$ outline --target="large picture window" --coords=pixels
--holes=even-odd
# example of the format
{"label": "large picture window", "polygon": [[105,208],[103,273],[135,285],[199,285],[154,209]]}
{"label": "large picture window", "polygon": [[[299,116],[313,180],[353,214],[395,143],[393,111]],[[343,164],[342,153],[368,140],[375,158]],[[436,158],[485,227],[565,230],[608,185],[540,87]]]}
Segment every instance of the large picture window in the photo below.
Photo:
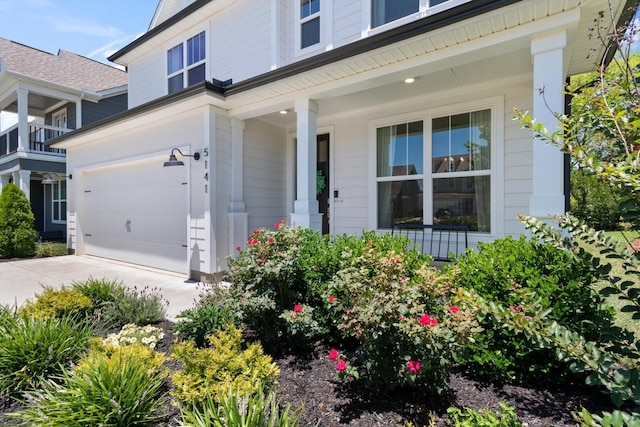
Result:
{"label": "large picture window", "polygon": [[66,180],[55,181],[52,187],[52,222],[57,223],[65,223],[66,221],[67,200],[66,191]]}
{"label": "large picture window", "polygon": [[202,32],[183,43],[179,44],[168,50],[167,57],[168,93],[170,94],[178,91],[186,87],[196,84],[205,80],[205,67],[206,53],[205,32]]}
{"label": "large picture window", "polygon": [[422,223],[423,217],[423,149],[424,145],[423,128],[423,120],[407,123],[378,128],[376,134],[377,156],[378,224],[378,228],[391,228],[395,222],[413,222]]}
{"label": "large picture window", "polygon": [[491,110],[483,110],[473,112],[441,117],[432,119],[432,154],[433,222],[443,224],[466,224],[471,231],[490,232],[491,189]]}
{"label": "large picture window", "polygon": [[377,229],[389,229],[396,223],[466,224],[473,232],[490,233],[492,221],[492,166],[493,113],[491,108],[487,108],[449,115],[433,115],[424,119],[375,128],[376,155]]}

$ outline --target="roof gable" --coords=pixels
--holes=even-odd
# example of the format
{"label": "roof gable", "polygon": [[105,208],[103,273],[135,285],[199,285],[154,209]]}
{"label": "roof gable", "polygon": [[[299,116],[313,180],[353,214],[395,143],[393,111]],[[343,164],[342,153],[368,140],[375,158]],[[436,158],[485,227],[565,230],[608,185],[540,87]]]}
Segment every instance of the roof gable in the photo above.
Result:
{"label": "roof gable", "polygon": [[60,50],[56,55],[18,43],[8,39],[0,38],[0,59],[4,69],[9,73],[26,76],[35,79],[80,90],[87,90],[93,92],[97,92],[126,85],[127,81],[126,73],[119,69],[68,51]]}

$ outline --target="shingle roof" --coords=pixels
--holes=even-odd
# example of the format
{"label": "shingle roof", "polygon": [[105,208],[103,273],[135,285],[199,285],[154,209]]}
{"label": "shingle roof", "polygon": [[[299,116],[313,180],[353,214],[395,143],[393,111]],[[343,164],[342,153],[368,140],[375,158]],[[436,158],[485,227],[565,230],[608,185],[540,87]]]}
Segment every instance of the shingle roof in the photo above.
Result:
{"label": "shingle roof", "polygon": [[126,72],[119,69],[61,49],[56,55],[27,46],[4,38],[0,38],[0,60],[7,71],[20,74],[44,81],[65,86],[76,89],[82,89],[95,92],[126,85],[127,81]]}

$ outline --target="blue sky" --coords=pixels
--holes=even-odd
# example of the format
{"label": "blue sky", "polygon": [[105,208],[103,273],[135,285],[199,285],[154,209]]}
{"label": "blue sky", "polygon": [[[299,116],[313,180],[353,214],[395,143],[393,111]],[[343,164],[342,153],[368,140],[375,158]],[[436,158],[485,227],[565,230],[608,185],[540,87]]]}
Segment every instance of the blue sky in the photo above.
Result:
{"label": "blue sky", "polygon": [[146,31],[153,16],[159,0],[0,0],[0,37],[18,42],[35,48],[55,54],[61,49],[82,55],[101,62],[110,63],[105,58],[129,43]]}

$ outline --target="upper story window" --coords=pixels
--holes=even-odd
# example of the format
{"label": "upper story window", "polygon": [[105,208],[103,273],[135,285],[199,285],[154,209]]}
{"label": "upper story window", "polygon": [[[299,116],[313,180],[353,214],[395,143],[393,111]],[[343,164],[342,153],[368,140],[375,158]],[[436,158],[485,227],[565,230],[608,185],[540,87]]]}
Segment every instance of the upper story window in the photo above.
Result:
{"label": "upper story window", "polygon": [[205,31],[185,41],[187,43],[181,43],[168,50],[167,57],[168,93],[170,94],[197,83],[201,82],[205,80],[205,66],[206,54]]}
{"label": "upper story window", "polygon": [[320,0],[300,0],[300,50],[316,44],[320,43],[320,33],[321,29],[320,24]]}
{"label": "upper story window", "polygon": [[451,7],[461,2],[454,0],[371,0],[371,28],[375,28],[402,18],[408,16],[422,12],[426,12],[430,9],[441,4],[447,3],[451,3]]}

